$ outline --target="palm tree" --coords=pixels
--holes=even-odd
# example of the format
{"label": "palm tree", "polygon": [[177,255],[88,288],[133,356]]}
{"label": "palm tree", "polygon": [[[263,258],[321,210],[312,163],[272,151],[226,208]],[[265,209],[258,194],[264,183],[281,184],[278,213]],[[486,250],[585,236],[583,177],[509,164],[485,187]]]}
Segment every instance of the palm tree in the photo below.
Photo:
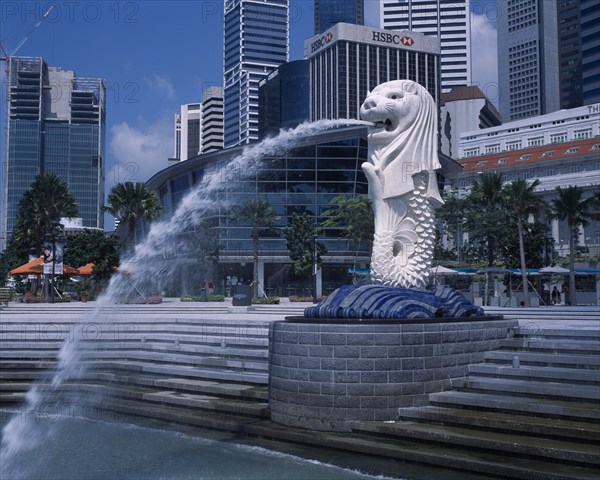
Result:
{"label": "palm tree", "polygon": [[110,213],[121,222],[128,222],[128,236],[129,240],[133,245],[135,242],[135,234],[137,221],[141,218],[149,221],[158,219],[161,216],[163,209],[155,192],[148,187],[143,183],[126,182],[117,184],[112,187],[107,199],[108,206],[104,206],[104,211]]}
{"label": "palm tree", "polygon": [[531,184],[524,179],[516,179],[504,188],[506,209],[517,225],[520,257],[520,261],[525,307],[529,307],[528,284],[526,272],[526,265],[524,239],[524,225],[527,219],[530,214],[536,214],[546,203],[534,192],[540,182],[536,178]]}
{"label": "palm tree", "polygon": [[249,224],[252,226],[253,251],[253,296],[258,298],[258,272],[259,250],[259,228],[271,227],[279,220],[279,216],[274,212],[269,202],[265,200],[250,199],[245,201],[242,205],[233,209],[231,217],[235,222]]}
{"label": "palm tree", "polygon": [[583,200],[583,189],[577,186],[569,186],[565,188],[557,187],[558,198],[552,200],[552,216],[562,221],[566,219],[569,233],[569,258],[570,262],[569,271],[569,301],[571,305],[576,305],[575,274],[574,268],[575,258],[575,235],[579,224],[584,227],[588,224],[587,218],[592,217],[593,213],[589,211],[595,201],[594,197]]}
{"label": "palm tree", "polygon": [[52,230],[54,224],[59,221],[61,217],[78,217],[78,203],[72,193],[68,188],[66,180],[53,173],[40,173],[35,178],[30,190],[25,192],[19,204],[13,237],[14,241],[26,248],[33,246],[39,255],[42,246],[44,235]]}

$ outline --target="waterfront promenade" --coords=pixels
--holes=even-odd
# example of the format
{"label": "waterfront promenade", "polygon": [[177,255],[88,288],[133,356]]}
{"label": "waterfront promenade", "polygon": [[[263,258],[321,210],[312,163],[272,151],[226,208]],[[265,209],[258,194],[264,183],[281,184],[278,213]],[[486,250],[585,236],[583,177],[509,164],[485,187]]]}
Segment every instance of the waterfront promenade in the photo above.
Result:
{"label": "waterfront promenade", "polygon": [[56,368],[58,351],[64,343],[81,341],[82,361],[88,368],[84,377],[64,385],[55,402],[72,415],[94,405],[101,412],[174,424],[250,443],[255,442],[283,450],[300,445],[447,468],[489,478],[568,479],[596,478],[600,460],[597,445],[600,439],[600,317],[596,307],[546,307],[511,309],[490,308],[487,312],[518,319],[519,325],[496,351],[487,353],[484,361],[471,365],[467,376],[453,379],[451,390],[430,393],[430,406],[400,409],[397,422],[355,421],[351,433],[318,432],[279,426],[270,421],[267,390],[269,381],[269,325],[290,315],[299,315],[308,304],[287,303],[252,307],[232,307],[230,303],[183,303],[176,299],[167,299],[160,305],[116,305],[94,313],[95,303],[41,304],[10,304],[0,310],[0,404],[22,409],[24,395],[33,382],[41,380]]}

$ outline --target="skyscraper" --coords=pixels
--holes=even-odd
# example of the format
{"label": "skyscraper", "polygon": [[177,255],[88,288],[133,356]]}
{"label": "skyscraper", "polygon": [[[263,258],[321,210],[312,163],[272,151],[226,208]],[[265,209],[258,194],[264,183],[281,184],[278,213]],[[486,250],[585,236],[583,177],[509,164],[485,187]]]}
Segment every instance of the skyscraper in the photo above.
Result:
{"label": "skyscraper", "polygon": [[310,121],[324,119],[359,118],[359,109],[368,92],[381,83],[398,79],[409,79],[417,82],[427,89],[437,103],[440,97],[439,67],[440,59],[440,41],[436,38],[413,32],[395,32],[344,23],[338,23],[322,34],[306,39],[304,45],[304,53],[310,64]]}
{"label": "skyscraper", "polygon": [[557,3],[545,0],[507,0],[499,4],[502,8],[498,13],[497,31],[499,90],[499,107],[503,122],[549,113],[560,109],[560,96],[558,76],[558,48]]}
{"label": "skyscraper", "polygon": [[381,13],[380,26],[385,29],[402,30],[408,30],[422,33],[426,35],[439,37],[441,45],[441,85],[442,91],[447,91],[456,86],[467,86],[472,84],[470,59],[471,55],[469,2],[465,0],[392,0],[383,2]]}
{"label": "skyscraper", "polygon": [[335,24],[341,22],[362,25],[364,25],[364,0],[315,0],[314,5],[315,26],[314,34],[316,35],[325,31]]}
{"label": "skyscraper", "polygon": [[203,94],[202,103],[201,128],[201,153],[207,153],[218,150],[223,149],[223,87],[209,87]]}
{"label": "skyscraper", "polygon": [[577,107],[583,104],[581,33],[580,0],[559,0],[557,5],[558,7],[558,44],[559,68],[560,108],[564,109]]}
{"label": "skyscraper", "polygon": [[600,102],[600,36],[598,33],[598,25],[600,21],[600,6],[596,0],[581,0],[581,42],[582,64],[583,104],[588,105]]}
{"label": "skyscraper", "polygon": [[43,58],[9,57],[8,62],[8,89],[2,195],[0,224],[1,230],[0,246],[3,250],[15,227],[17,209],[24,192],[28,190],[36,175],[41,172],[54,173],[63,178],[79,204],[79,212],[85,227],[103,228],[103,215],[101,209],[104,202],[105,140],[105,89],[104,80],[97,78],[79,78],[74,72],[56,67],[48,67]]}
{"label": "skyscraper", "polygon": [[224,21],[224,146],[228,147],[244,144],[258,140],[258,94],[259,82],[268,76],[275,68],[289,59],[289,0],[225,0]]}
{"label": "skyscraper", "polygon": [[201,103],[182,104],[180,108],[180,113],[175,115],[175,146],[179,148],[175,152],[175,156],[180,162],[196,156],[200,153],[201,147],[201,137],[200,133],[201,127]]}

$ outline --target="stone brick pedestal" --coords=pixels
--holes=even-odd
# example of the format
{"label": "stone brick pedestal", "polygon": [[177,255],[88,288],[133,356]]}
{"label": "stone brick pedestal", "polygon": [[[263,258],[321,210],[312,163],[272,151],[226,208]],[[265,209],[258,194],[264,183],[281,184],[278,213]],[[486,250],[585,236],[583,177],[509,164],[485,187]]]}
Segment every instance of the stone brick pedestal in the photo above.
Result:
{"label": "stone brick pedestal", "polygon": [[472,321],[447,321],[437,324],[433,320],[410,323],[399,321],[380,323],[359,323],[337,324],[294,322],[276,322],[270,326],[269,402],[272,420],[280,424],[317,430],[346,431],[350,429],[348,422],[359,420],[396,420],[399,407],[424,405],[428,403],[428,394],[449,389],[451,379],[464,376],[468,365],[482,361],[485,352],[497,349],[500,341],[508,337],[511,329],[519,323],[515,320],[486,320],[479,318]]}

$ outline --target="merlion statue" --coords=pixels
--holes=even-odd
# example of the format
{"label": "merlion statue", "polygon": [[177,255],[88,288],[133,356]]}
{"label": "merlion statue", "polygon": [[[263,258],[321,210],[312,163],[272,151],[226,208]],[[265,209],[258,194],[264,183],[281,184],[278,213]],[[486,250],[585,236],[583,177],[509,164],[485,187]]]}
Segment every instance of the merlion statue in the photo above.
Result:
{"label": "merlion statue", "polygon": [[362,119],[375,124],[368,129],[369,161],[361,164],[369,182],[369,196],[373,204],[375,219],[375,231],[371,264],[371,276],[373,283],[396,287],[424,287],[428,285],[433,256],[435,233],[435,220],[434,209],[442,205],[443,201],[438,190],[435,171],[440,168],[437,150],[437,108],[432,97],[421,85],[409,80],[398,80],[380,84],[368,95],[360,109]]}

